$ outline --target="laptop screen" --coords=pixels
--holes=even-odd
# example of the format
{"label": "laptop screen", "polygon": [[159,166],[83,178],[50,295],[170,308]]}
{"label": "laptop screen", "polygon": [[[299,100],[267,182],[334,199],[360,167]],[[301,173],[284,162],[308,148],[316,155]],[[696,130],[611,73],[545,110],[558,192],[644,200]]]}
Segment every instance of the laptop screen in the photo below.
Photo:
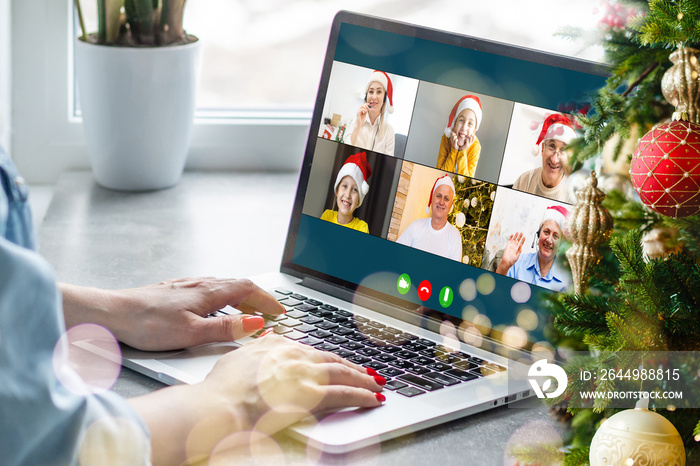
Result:
{"label": "laptop screen", "polygon": [[603,66],[452,34],[341,12],[334,21],[304,160],[282,271],[309,276],[351,289],[359,288],[376,298],[429,314],[452,317],[456,325],[467,321],[494,337],[516,327],[518,336],[532,342],[543,339],[548,322],[539,309],[543,294],[572,290],[571,272],[563,252],[567,233],[564,222],[576,201],[568,179],[567,144],[578,134],[573,114],[588,111],[589,95],[604,85],[607,74]]}

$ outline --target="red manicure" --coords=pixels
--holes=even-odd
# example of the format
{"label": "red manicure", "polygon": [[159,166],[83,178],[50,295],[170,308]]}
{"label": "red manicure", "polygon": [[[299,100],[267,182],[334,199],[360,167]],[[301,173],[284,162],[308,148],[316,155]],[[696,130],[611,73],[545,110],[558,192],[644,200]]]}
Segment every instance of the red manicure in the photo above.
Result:
{"label": "red manicure", "polygon": [[241,321],[242,330],[245,332],[253,332],[262,329],[265,323],[264,319],[259,316],[244,316]]}
{"label": "red manicure", "polygon": [[374,369],[370,368],[366,368],[366,371],[368,375],[372,376],[376,376],[377,374],[377,373]]}
{"label": "red manicure", "polygon": [[374,375],[373,377],[377,384],[384,386],[386,383],[386,379],[383,377],[378,375]]}
{"label": "red manicure", "polygon": [[375,398],[376,398],[378,402],[382,403],[386,401],[386,397],[383,394],[379,393],[375,393]]}

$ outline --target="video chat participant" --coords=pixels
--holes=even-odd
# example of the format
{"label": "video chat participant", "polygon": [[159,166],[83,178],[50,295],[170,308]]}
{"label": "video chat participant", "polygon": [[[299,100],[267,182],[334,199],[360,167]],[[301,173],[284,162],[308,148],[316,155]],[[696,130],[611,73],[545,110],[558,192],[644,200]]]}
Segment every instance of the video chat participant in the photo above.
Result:
{"label": "video chat participant", "polygon": [[386,113],[393,113],[393,87],[391,79],[387,73],[374,70],[369,77],[365,89],[364,101],[359,108],[344,137],[344,142],[360,148],[393,156],[395,145],[395,133],[393,128],[386,120]]}
{"label": "video chat participant", "polygon": [[521,232],[517,232],[509,236],[502,258],[496,270],[500,274],[555,291],[564,291],[567,285],[562,277],[558,275],[554,268],[556,256],[563,237],[564,226],[568,212],[563,206],[551,206],[546,209],[535,237],[537,241],[537,251],[522,255],[522,247],[525,241],[525,235]]}
{"label": "video chat participant", "polygon": [[449,116],[448,124],[441,139],[436,167],[441,170],[466,176],[473,177],[480,157],[481,145],[476,134],[482,119],[482,110],[481,103],[478,97],[473,95],[465,95],[455,104]]}
{"label": "video chat participant", "polygon": [[334,201],[334,208],[323,212],[321,219],[359,231],[369,233],[368,223],[354,216],[355,210],[360,207],[369,189],[368,180],[372,173],[365,151],[349,156],[337,174],[334,189],[335,196]]}
{"label": "video chat participant", "polygon": [[570,141],[576,137],[573,122],[564,115],[555,113],[546,118],[536,143],[537,147],[536,155],[542,155],[542,166],[531,170],[520,175],[513,185],[513,189],[526,192],[570,204],[575,204],[576,200],[574,196],[570,191],[567,177],[565,172],[566,156],[565,150]]}
{"label": "video chat participant", "polygon": [[431,213],[430,217],[417,219],[410,223],[396,241],[399,243],[454,260],[461,261],[462,255],[462,238],[458,229],[447,221],[448,216],[452,209],[455,195],[455,187],[450,175],[444,175],[436,180],[431,191],[426,211]]}

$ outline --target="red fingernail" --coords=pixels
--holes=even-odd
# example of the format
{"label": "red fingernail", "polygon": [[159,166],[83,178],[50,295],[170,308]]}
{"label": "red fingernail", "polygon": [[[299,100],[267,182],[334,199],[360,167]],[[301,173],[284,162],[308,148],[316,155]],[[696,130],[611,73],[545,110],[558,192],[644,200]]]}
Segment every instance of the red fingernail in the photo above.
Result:
{"label": "red fingernail", "polygon": [[374,369],[370,368],[366,368],[366,371],[368,375],[373,376],[377,375],[377,373]]}
{"label": "red fingernail", "polygon": [[268,335],[274,331],[274,327],[273,329],[272,327],[267,329],[258,336],[261,337]]}
{"label": "red fingernail", "polygon": [[264,319],[259,316],[246,316],[242,318],[241,324],[243,331],[247,333],[256,331],[262,329],[265,323]]}
{"label": "red fingernail", "polygon": [[373,377],[376,383],[382,386],[384,386],[386,383],[386,379],[383,377],[378,375],[374,375]]}
{"label": "red fingernail", "polygon": [[375,393],[375,398],[376,398],[378,402],[382,403],[386,401],[386,397],[383,394],[379,393]]}

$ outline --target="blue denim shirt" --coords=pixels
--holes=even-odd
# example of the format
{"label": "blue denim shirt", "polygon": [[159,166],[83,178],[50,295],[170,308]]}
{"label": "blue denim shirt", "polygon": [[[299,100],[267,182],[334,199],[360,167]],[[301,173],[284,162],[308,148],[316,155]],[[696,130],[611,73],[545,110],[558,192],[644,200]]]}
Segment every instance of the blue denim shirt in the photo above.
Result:
{"label": "blue denim shirt", "polygon": [[[60,293],[56,285],[54,274],[49,264],[34,251],[35,241],[30,212],[27,203],[28,189],[8,155],[0,147],[0,177],[2,184],[0,191],[0,465],[77,464],[85,432],[93,425],[116,429],[120,428],[114,419],[129,420],[148,435],[145,425],[126,401],[113,392],[84,396],[71,392],[60,383],[53,370],[53,353],[59,339],[65,330]],[[150,461],[148,452],[144,452],[142,464]],[[99,451],[101,445],[99,441],[90,444]]]}

